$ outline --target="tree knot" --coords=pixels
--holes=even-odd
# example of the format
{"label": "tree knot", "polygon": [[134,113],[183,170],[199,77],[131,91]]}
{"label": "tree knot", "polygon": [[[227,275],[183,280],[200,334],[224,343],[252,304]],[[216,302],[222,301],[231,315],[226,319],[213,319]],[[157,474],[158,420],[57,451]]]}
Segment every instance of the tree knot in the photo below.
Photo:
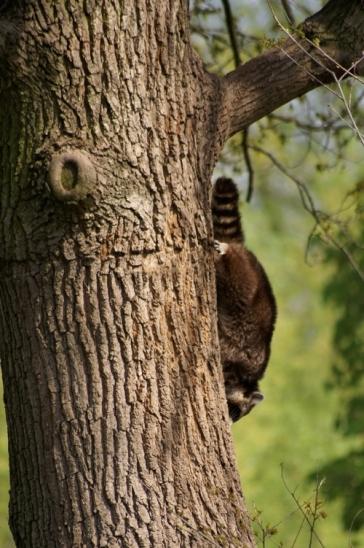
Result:
{"label": "tree knot", "polygon": [[78,202],[84,199],[90,194],[96,183],[97,176],[96,171],[87,153],[79,150],[69,150],[69,151],[58,153],[52,157],[49,167],[49,184],[53,193],[58,200],[66,202]]}

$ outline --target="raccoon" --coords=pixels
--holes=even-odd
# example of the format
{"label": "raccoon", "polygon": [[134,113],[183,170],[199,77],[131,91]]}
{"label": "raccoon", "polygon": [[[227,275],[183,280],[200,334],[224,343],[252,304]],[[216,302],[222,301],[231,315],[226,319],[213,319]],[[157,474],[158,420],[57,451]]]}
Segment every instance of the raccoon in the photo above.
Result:
{"label": "raccoon", "polygon": [[216,283],[217,299],[218,329],[226,396],[230,418],[234,422],[250,412],[254,406],[264,399],[258,384],[266,369],[270,354],[270,346],[276,318],[276,302],[266,273],[254,254],[245,247],[243,231],[238,208],[239,196],[235,183],[229,178],[219,178],[213,187],[212,208],[215,248]]}

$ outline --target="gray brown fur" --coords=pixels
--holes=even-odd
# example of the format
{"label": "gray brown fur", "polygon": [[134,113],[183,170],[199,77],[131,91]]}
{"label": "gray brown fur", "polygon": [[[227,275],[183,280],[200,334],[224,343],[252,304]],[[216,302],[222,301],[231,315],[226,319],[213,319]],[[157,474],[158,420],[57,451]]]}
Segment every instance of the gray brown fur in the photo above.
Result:
{"label": "gray brown fur", "polygon": [[220,178],[215,183],[213,192],[212,207],[214,227],[214,235],[216,242],[216,272],[218,327],[226,394],[231,419],[235,421],[248,413],[263,397],[259,390],[258,382],[264,374],[270,355],[270,347],[276,316],[276,302],[267,275],[254,254],[245,247],[238,206],[239,198],[237,188],[231,179]]}

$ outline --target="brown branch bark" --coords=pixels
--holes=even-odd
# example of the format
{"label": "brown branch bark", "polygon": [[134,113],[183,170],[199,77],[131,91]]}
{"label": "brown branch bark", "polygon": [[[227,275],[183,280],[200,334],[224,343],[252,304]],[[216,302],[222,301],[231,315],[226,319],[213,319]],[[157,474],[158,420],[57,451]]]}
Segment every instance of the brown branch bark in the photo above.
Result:
{"label": "brown branch bark", "polygon": [[323,84],[334,82],[334,75],[340,75],[362,57],[364,48],[364,11],[363,4],[357,0],[330,0],[323,9],[305,21],[299,28],[297,33],[272,49],[242,65],[224,77],[225,94],[223,107],[225,111],[223,118],[226,123],[225,131],[227,136],[231,136],[291,100]]}

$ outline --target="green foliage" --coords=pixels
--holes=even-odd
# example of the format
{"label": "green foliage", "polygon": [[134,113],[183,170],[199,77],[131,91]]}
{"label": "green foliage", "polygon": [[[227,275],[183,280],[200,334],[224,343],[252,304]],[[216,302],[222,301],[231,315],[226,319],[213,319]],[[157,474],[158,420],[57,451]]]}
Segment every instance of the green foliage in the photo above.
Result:
{"label": "green foliage", "polygon": [[[299,500],[308,500],[312,498],[313,481],[317,478],[326,478],[321,490],[325,500],[324,511],[327,517],[318,521],[316,527],[325,547],[338,548],[348,545],[349,534],[344,527],[350,526],[361,503],[364,490],[363,479],[363,456],[358,449],[357,437],[362,438],[362,398],[358,394],[351,400],[343,419],[337,421],[336,417],[342,409],[342,396],[332,376],[331,363],[338,360],[335,344],[338,323],[343,321],[347,304],[344,282],[341,294],[343,305],[341,313],[332,299],[325,298],[325,306],[320,296],[334,280],[341,280],[340,269],[346,267],[359,290],[355,300],[360,315],[360,278],[355,274],[342,253],[335,253],[335,257],[340,257],[340,267],[338,271],[332,261],[309,266],[305,260],[305,249],[312,220],[293,199],[293,191],[280,180],[280,190],[276,186],[277,175],[274,171],[266,172],[258,159],[259,185],[251,207],[244,206],[243,212],[248,246],[256,253],[266,267],[278,300],[279,314],[273,345],[272,358],[262,385],[266,400],[251,414],[233,427],[235,446],[245,494],[250,508],[258,507],[262,512],[262,520],[269,528],[278,529],[273,538],[265,536],[266,546],[275,545],[291,546],[299,530],[300,535],[296,545],[303,548],[309,545],[309,530],[302,525],[302,516],[283,485],[280,473],[280,463],[284,464],[288,483],[296,487]],[[310,184],[320,200],[325,200],[325,178],[328,174],[322,173]],[[332,191],[338,199],[343,188],[346,193],[347,182],[341,180],[339,173],[330,179]],[[349,321],[344,341],[360,335]],[[359,532],[351,538],[364,546],[364,533]],[[317,261],[323,256],[315,248],[310,261]],[[354,522],[353,531],[361,525],[360,514]],[[340,347],[350,348],[350,344],[340,342]],[[343,530],[341,523],[342,512],[345,518]],[[257,527],[257,534],[261,536],[261,527]]]}
{"label": "green foliage", "polygon": [[[327,388],[340,394],[340,403],[335,424],[337,430],[343,437],[354,441],[356,447],[347,450],[343,456],[329,460],[317,471],[327,478],[326,492],[329,499],[337,499],[341,501],[343,526],[349,531],[356,531],[364,528],[364,440],[363,436],[364,412],[364,282],[353,269],[348,259],[336,250],[328,250],[327,261],[334,266],[334,271],[325,285],[324,292],[325,301],[333,304],[338,311],[338,315],[333,331],[332,343],[335,353],[332,363],[331,377]],[[351,221],[350,230],[358,234],[357,244],[351,243],[348,248],[348,252],[357,262],[359,268],[364,272],[364,255],[363,251],[364,235],[364,213],[362,192],[357,197],[355,214]]]}
{"label": "green foliage", "polygon": [[[288,544],[292,547],[296,545],[298,541],[302,542],[302,537],[306,536],[308,540],[304,543],[310,548],[317,542],[321,547],[323,545],[317,530],[319,521],[327,518],[327,514],[324,508],[324,502],[321,498],[320,490],[323,484],[323,480],[317,480],[316,485],[311,498],[302,500],[297,497],[296,492],[291,490],[284,475],[283,465],[281,471],[282,481],[293,502],[295,507],[290,516],[297,513],[300,519],[300,524],[293,541]],[[282,524],[282,521],[273,526],[264,522],[264,514],[260,511],[255,509],[252,519],[256,537],[263,547],[267,545],[270,538],[279,534],[279,528]],[[286,545],[281,539],[276,545],[282,548]]]}
{"label": "green foliage", "polygon": [[[327,246],[327,237],[321,228],[312,231],[313,218],[301,208],[295,192],[295,183],[272,168],[263,156],[254,156],[257,186],[252,204],[243,208],[247,244],[258,256],[266,267],[277,297],[279,311],[271,361],[262,385],[266,401],[232,429],[245,494],[250,508],[258,507],[262,511],[263,523],[277,531],[273,541],[268,535],[264,540],[266,546],[275,545],[291,546],[299,531],[297,546],[309,546],[309,529],[302,524],[302,518],[287,494],[280,476],[280,463],[284,464],[289,482],[296,486],[299,500],[310,500],[313,480],[325,478],[321,496],[326,499],[324,511],[328,518],[317,522],[316,526],[325,547],[338,548],[348,545],[349,538],[354,546],[364,545],[364,534],[360,509],[363,505],[362,439],[363,399],[362,367],[363,359],[363,282],[348,260],[348,254],[359,268],[363,268],[362,239],[358,214],[362,209],[361,182],[364,170],[359,161],[362,153],[361,146],[349,143],[342,153],[347,162],[315,172],[312,161],[298,166],[299,176],[307,185],[315,202],[328,212],[325,222],[326,232],[335,235],[336,241],[346,252]],[[290,138],[282,141],[273,134],[260,136],[262,146],[279,157],[284,166],[296,165],[302,151]],[[234,152],[229,148],[222,157],[234,161]],[[222,164],[219,169],[225,173],[230,167]],[[258,526],[257,533],[262,538],[262,529]],[[347,402],[343,398],[343,390],[347,395]]]}
{"label": "green foliage", "polygon": [[[10,532],[7,525],[8,509],[9,476],[8,470],[7,440],[4,408],[1,402],[0,407],[0,548],[11,548],[13,545]],[[0,382],[0,400],[2,403],[2,398],[1,381]]]}

